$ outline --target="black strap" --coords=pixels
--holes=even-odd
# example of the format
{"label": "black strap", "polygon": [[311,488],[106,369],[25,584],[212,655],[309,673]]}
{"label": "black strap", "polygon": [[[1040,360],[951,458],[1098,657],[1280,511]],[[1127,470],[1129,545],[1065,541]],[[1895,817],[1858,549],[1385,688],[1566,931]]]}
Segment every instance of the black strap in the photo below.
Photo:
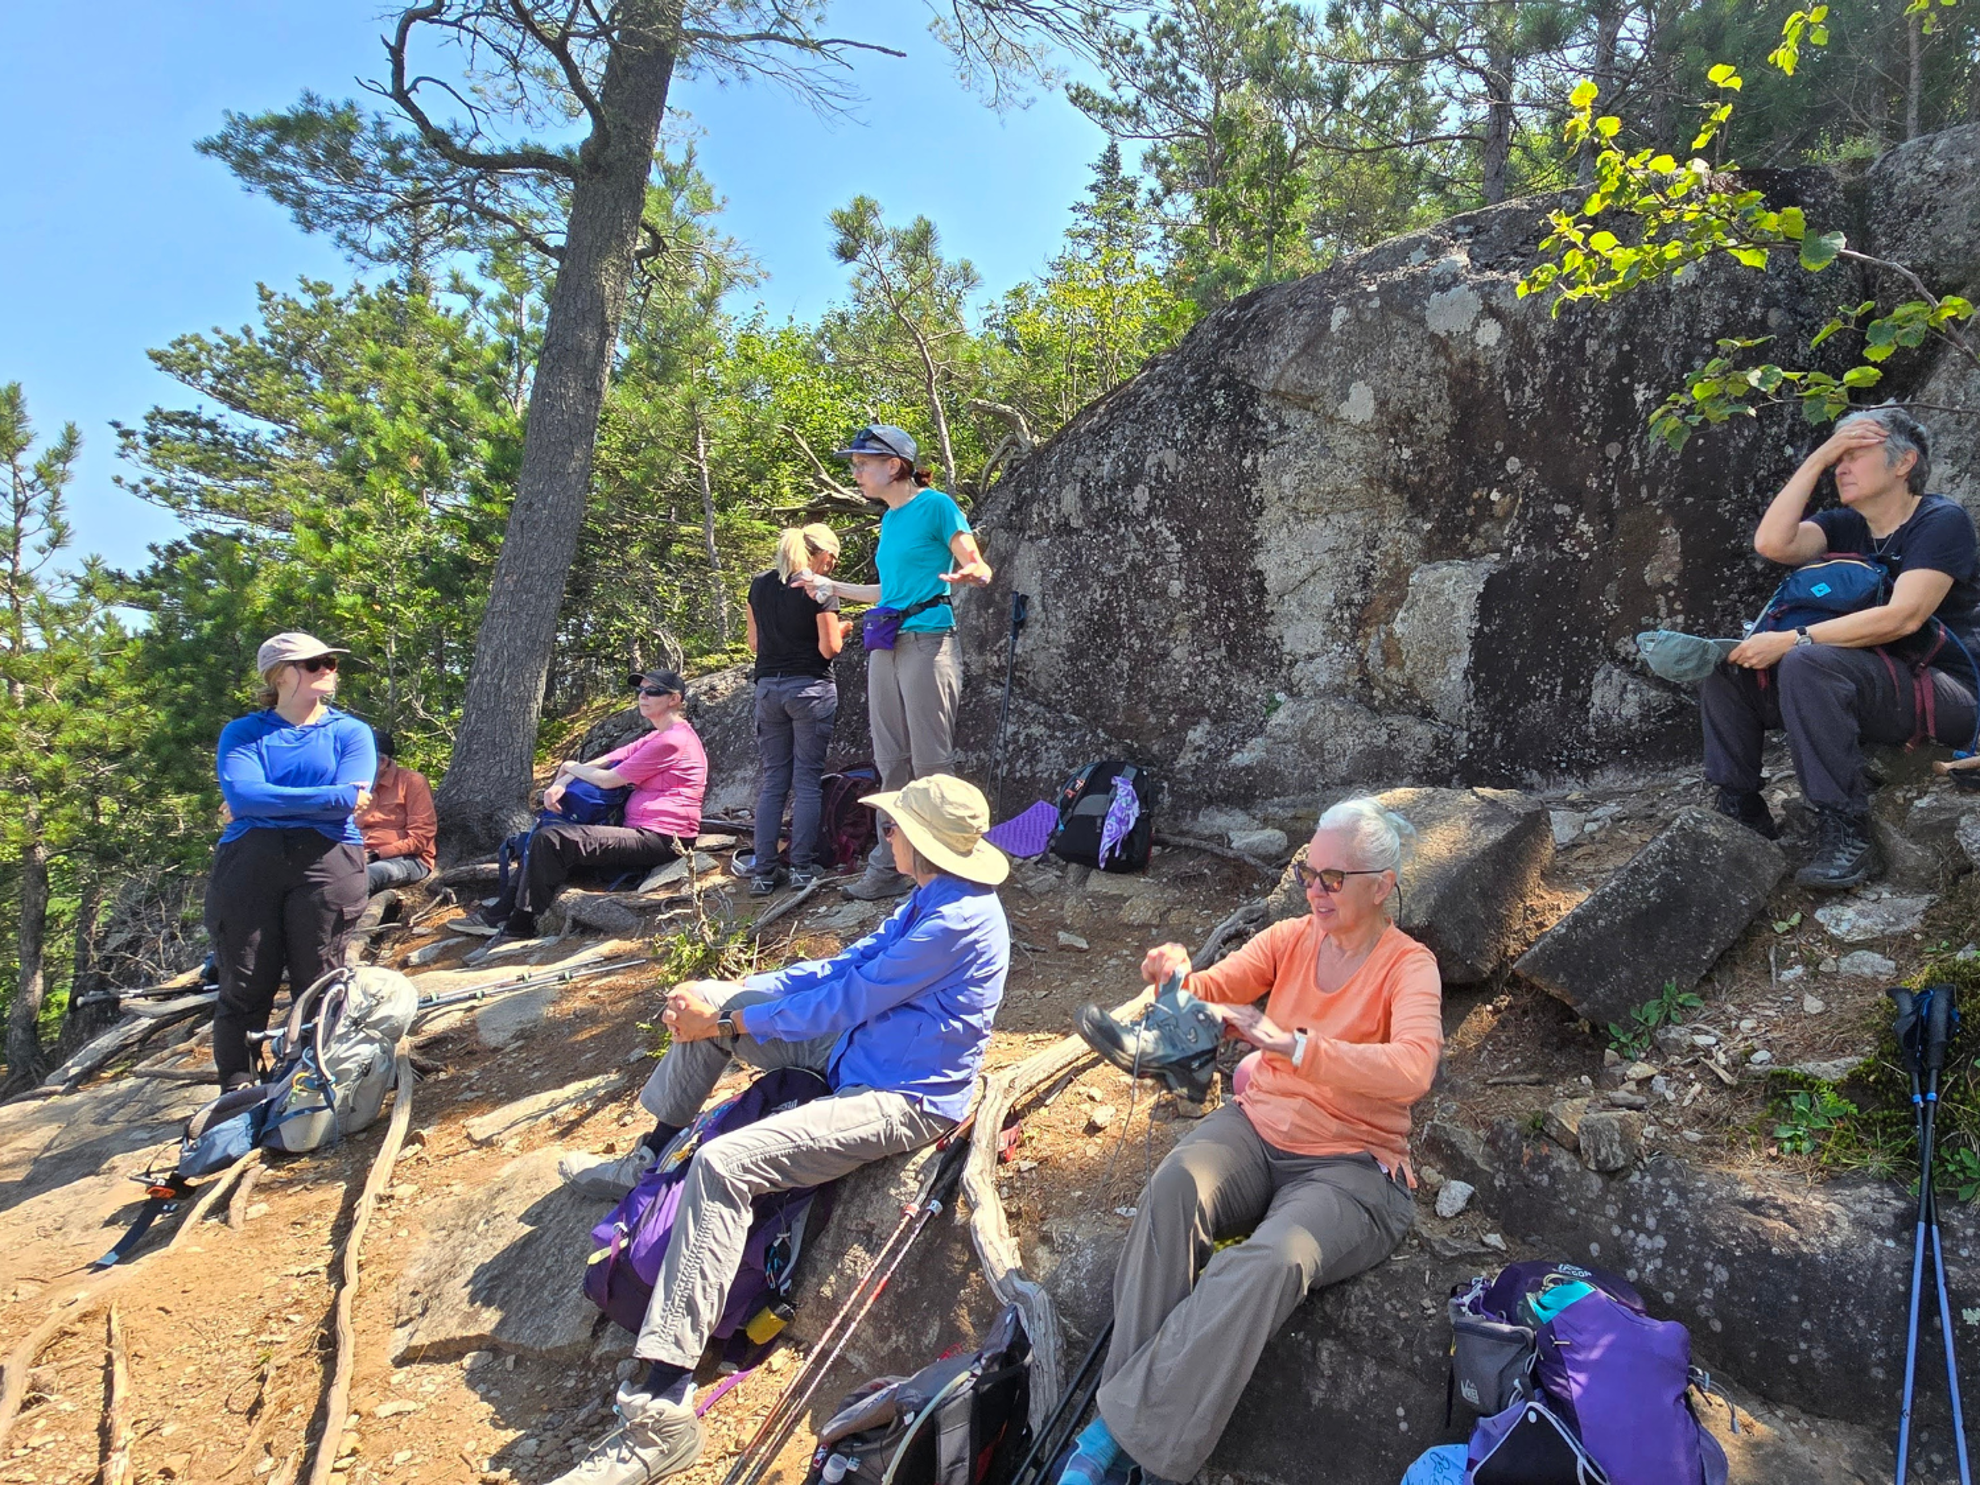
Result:
{"label": "black strap", "polygon": [[914,604],[900,611],[902,622],[938,606],[953,606],[950,595],[943,594]]}
{"label": "black strap", "polygon": [[158,1216],[175,1207],[191,1189],[186,1179],[175,1173],[150,1189],[150,1194],[130,1227],[113,1247],[89,1266],[92,1271],[108,1269],[128,1258],[139,1245]]}

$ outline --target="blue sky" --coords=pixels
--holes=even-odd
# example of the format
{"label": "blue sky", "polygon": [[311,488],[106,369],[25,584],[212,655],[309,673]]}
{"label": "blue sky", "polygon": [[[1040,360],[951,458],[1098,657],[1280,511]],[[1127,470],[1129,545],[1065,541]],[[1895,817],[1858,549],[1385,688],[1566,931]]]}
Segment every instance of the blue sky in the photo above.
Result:
{"label": "blue sky", "polygon": [[[306,87],[335,98],[356,95],[355,78],[379,74],[381,8],[344,0],[195,0],[193,4],[103,0],[91,6],[88,42],[79,46],[69,7],[9,0],[0,66],[0,136],[16,141],[0,208],[0,381],[22,381],[36,427],[49,436],[66,420],[79,424],[86,445],[71,492],[78,552],[97,551],[120,566],[141,564],[147,544],[172,534],[172,518],[118,489],[111,419],[135,424],[154,403],[184,403],[184,391],[151,368],[143,353],[181,333],[241,325],[253,315],[255,283],[292,284],[300,274],[343,281],[353,275],[328,240],[304,236],[275,205],[244,193],[222,167],[193,153],[192,141],[218,129],[223,109],[251,112],[286,106]],[[925,213],[940,226],[946,251],[973,259],[991,295],[1036,272],[1052,253],[1104,139],[1057,95],[999,116],[959,89],[913,0],[844,0],[835,20],[841,33],[895,45],[910,57],[862,61],[855,78],[864,99],[851,118],[827,122],[776,90],[692,81],[674,90],[698,130],[702,166],[728,201],[726,224],[769,272],[756,294],[774,315],[811,315],[844,290],[844,270],[830,259],[825,213],[861,191],[877,198],[892,220]]]}

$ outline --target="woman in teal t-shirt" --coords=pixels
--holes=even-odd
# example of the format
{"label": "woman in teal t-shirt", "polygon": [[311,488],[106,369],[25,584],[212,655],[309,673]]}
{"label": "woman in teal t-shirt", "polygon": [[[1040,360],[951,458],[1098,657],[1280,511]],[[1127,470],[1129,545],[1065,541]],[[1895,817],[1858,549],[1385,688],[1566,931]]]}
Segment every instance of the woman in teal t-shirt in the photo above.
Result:
{"label": "woman in teal t-shirt", "polygon": [[[914,779],[953,771],[953,731],[961,684],[961,667],[950,598],[951,584],[987,585],[993,576],[960,509],[949,495],[932,487],[930,471],[916,466],[917,444],[897,426],[868,425],[836,454],[850,461],[855,482],[866,497],[885,505],[876,557],[878,585],[847,584],[817,575],[800,576],[820,602],[831,595],[883,605],[902,614],[893,649],[868,648],[868,710],[877,766],[884,790],[896,791]],[[904,895],[914,881],[894,868],[890,849],[883,840],[874,850],[864,877],[845,889],[850,896],[871,899]]]}

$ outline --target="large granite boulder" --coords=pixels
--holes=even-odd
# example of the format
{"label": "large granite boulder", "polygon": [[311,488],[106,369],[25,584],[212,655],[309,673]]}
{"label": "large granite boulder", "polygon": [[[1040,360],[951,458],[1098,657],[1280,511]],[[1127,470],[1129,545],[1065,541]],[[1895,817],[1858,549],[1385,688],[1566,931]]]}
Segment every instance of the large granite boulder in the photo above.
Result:
{"label": "large granite boulder", "polygon": [[[994,740],[1011,589],[1032,594],[1031,621],[1019,645],[1008,748],[1012,783],[1041,793],[1086,757],[1122,754],[1157,766],[1192,805],[1310,798],[1340,786],[1411,783],[1522,784],[1534,776],[1696,750],[1692,695],[1648,678],[1634,662],[1633,634],[1649,626],[1727,633],[1761,601],[1773,578],[1750,553],[1751,526],[1809,438],[1768,419],[1736,420],[1672,452],[1645,437],[1644,413],[1725,335],[1771,336],[1796,354],[1838,303],[1866,287],[1853,265],[1810,276],[1785,260],[1759,272],[1720,262],[1603,305],[1551,306],[1514,293],[1546,229],[1544,200],[1492,207],[1345,258],[1322,274],[1255,292],[1204,320],[1181,345],[1076,419],[980,501],[974,515],[998,579],[957,602],[969,672],[960,737],[971,770],[986,771]],[[1970,127],[1893,151],[1863,180],[1814,169],[1754,177],[1772,200],[1915,256],[1937,275],[1966,273],[1980,172],[1961,170],[1980,134]],[[1893,362],[1882,390],[1903,395],[1931,369]],[[1821,365],[1842,366],[1840,337],[1815,354]]]}
{"label": "large granite boulder", "polygon": [[1549,930],[1515,964],[1518,973],[1549,991],[1597,1026],[1626,1021],[1631,1010],[1655,998],[1669,983],[1688,991],[1753,921],[1786,868],[1781,848],[1743,826],[1711,811],[1689,807],[1606,881]]}
{"label": "large granite boulder", "polygon": [[[1553,857],[1554,845],[1548,812],[1540,802],[1511,791],[1487,789],[1461,790],[1424,788],[1391,790],[1378,796],[1382,804],[1402,815],[1417,831],[1414,853],[1401,874],[1400,927],[1433,949],[1446,984],[1475,984],[1490,978],[1521,940],[1527,901]],[[1290,864],[1267,902],[1268,922],[1305,914],[1309,909]],[[1294,856],[1294,866],[1306,863],[1306,844]]]}

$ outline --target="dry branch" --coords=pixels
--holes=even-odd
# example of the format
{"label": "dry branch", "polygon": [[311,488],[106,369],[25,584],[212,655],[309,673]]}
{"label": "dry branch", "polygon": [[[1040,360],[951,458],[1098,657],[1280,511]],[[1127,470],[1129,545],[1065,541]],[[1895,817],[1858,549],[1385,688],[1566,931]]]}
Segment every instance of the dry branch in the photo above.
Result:
{"label": "dry branch", "polygon": [[359,1262],[362,1243],[378,1198],[391,1180],[393,1168],[410,1126],[414,1075],[409,1059],[402,1053],[397,1062],[394,1106],[388,1129],[362,1189],[342,1251],[342,1279],[334,1309],[336,1351],[323,1428],[308,1474],[309,1485],[327,1485],[336,1461],[348,1417],[355,1358],[355,1335],[351,1317],[359,1281]]}
{"label": "dry branch", "polygon": [[767,927],[779,919],[793,913],[825,885],[827,879],[819,876],[804,888],[770,909],[757,919],[751,928],[751,936],[758,939]]}
{"label": "dry branch", "polygon": [[41,1090],[49,1092],[68,1091],[124,1051],[134,1047],[165,1027],[209,1009],[217,997],[214,992],[182,998],[154,1006],[126,1006],[126,1016],[114,1027],[79,1050],[74,1057],[42,1081]]}
{"label": "dry branch", "polygon": [[104,1424],[105,1454],[101,1470],[102,1485],[125,1485],[131,1474],[132,1421],[130,1414],[130,1386],[128,1353],[117,1305],[113,1302],[107,1311],[107,1340],[109,1356],[109,1390]]}
{"label": "dry branch", "polygon": [[1241,934],[1248,936],[1264,918],[1267,904],[1261,899],[1253,899],[1242,904],[1214,928],[1203,944],[1192,957],[1191,966],[1193,971],[1205,969],[1217,961],[1225,943]]}
{"label": "dry branch", "polygon": [[[1063,1337],[1054,1304],[1044,1287],[1024,1273],[1021,1248],[1010,1232],[995,1181],[1001,1132],[1010,1109],[1095,1055],[1080,1037],[1069,1036],[1018,1064],[987,1077],[976,1110],[970,1152],[963,1179],[970,1206],[971,1236],[987,1282],[1000,1303],[1019,1306],[1033,1349],[1030,1404],[1034,1433],[1043,1429],[1057,1403],[1063,1380]],[[1118,1017],[1132,1016],[1150,1000],[1153,990],[1146,990],[1111,1013]]]}
{"label": "dry branch", "polygon": [[1151,837],[1154,843],[1167,847],[1198,851],[1245,864],[1266,875],[1276,878],[1281,873],[1282,867],[1226,845],[1193,836],[1179,835],[1157,831]]}
{"label": "dry branch", "polygon": [[237,1177],[260,1163],[264,1152],[257,1147],[220,1173],[204,1190],[163,1249],[93,1276],[65,1305],[58,1305],[45,1321],[14,1347],[0,1366],[0,1445],[4,1445],[25,1400],[27,1378],[37,1355],[57,1333],[80,1321],[111,1293],[136,1273],[148,1271],[147,1265],[175,1249],[196,1228]]}

